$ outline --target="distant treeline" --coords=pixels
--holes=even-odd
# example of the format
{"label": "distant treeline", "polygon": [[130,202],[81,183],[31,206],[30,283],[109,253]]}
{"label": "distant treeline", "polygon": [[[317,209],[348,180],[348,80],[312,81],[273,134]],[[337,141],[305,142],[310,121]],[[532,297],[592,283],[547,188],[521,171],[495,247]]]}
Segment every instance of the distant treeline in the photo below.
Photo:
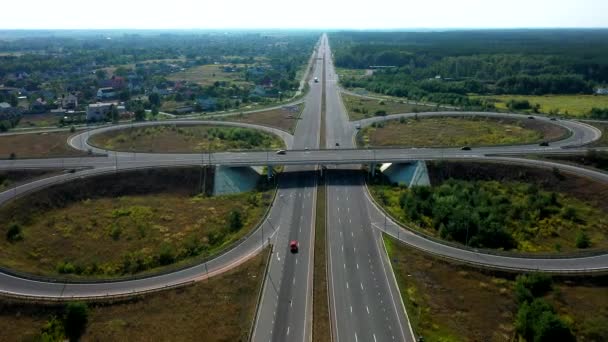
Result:
{"label": "distant treeline", "polygon": [[[372,66],[390,66],[390,68],[376,69],[372,77],[346,78],[341,81],[348,87],[362,87],[372,91],[395,96],[420,97],[428,98],[432,94],[453,94],[449,95],[433,95],[455,104],[463,102],[462,96],[470,93],[483,94],[519,94],[526,95],[591,93],[594,87],[608,82],[608,30],[516,30],[508,31],[494,30],[490,31],[413,32],[376,32],[372,33],[352,32],[333,33],[330,37],[334,50],[336,66],[347,68],[368,68]],[[479,105],[479,101],[473,101],[472,105]]]}

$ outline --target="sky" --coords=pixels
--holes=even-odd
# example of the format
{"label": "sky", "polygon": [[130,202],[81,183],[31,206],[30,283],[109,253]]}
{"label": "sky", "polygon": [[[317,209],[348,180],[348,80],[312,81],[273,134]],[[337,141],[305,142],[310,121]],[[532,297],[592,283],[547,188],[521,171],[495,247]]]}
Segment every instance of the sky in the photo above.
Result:
{"label": "sky", "polygon": [[608,27],[608,0],[402,0],[313,0],[301,1],[279,0],[148,0],[144,1],[124,0],[21,0],[3,2],[0,29],[209,29],[242,28],[385,29],[414,28],[528,28],[551,27]]}

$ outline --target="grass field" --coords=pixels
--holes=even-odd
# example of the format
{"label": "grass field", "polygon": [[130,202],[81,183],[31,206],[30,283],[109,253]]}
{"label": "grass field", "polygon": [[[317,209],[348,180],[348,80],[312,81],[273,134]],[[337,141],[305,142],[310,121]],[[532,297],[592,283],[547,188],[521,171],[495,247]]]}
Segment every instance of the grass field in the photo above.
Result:
{"label": "grass field", "polygon": [[472,96],[475,98],[494,99],[496,108],[503,110],[507,110],[507,102],[512,99],[517,100],[528,100],[532,106],[536,104],[540,104],[540,112],[546,114],[555,114],[567,116],[586,116],[592,108],[608,108],[608,96],[582,95],[552,95],[538,96],[516,95],[494,95],[490,96]]}
{"label": "grass field", "polygon": [[369,75],[371,71],[372,70],[369,71],[365,69],[356,69],[340,68],[336,68],[336,73],[338,74],[339,78],[361,78]]}
{"label": "grass field", "polygon": [[425,118],[417,120],[391,120],[378,127],[369,126],[362,129],[357,136],[358,144],[365,146],[401,146],[424,147],[447,146],[474,146],[537,143],[544,141],[553,141],[566,135],[567,131],[559,126],[541,123],[536,120],[513,120],[470,117],[439,117],[435,118]]}
{"label": "grass field", "polygon": [[4,159],[9,158],[11,153],[15,154],[16,158],[29,158],[52,157],[69,157],[86,155],[86,153],[81,151],[76,150],[68,146],[67,139],[74,133],[66,132],[51,132],[47,133],[33,133],[13,135],[6,135],[0,136],[0,158]]}
{"label": "grass field", "polygon": [[[196,83],[200,85],[207,86],[212,85],[216,82],[230,82],[243,85],[252,83],[245,81],[244,77],[242,72],[225,72],[223,69],[223,65],[218,65],[210,64],[208,65],[203,65],[187,69],[187,70],[168,75],[167,79],[174,81],[186,81]],[[237,67],[241,67],[244,65],[237,65]]]}
{"label": "grass field", "polygon": [[[22,238],[14,242],[3,236],[0,242],[0,257],[2,265],[20,271],[44,275],[71,274],[82,277],[112,277],[159,270],[164,266],[212,255],[243,236],[253,228],[262,217],[272,197],[272,191],[210,197],[190,196],[170,192],[145,195],[130,195],[89,199],[69,203],[64,206],[46,210],[35,205],[24,209],[22,201],[1,209],[0,217],[6,225],[18,224],[20,228]],[[232,226],[231,216],[234,211],[240,214],[240,227]],[[15,216],[15,211],[20,211],[20,216]]]}
{"label": "grass field", "polygon": [[43,127],[54,127],[58,125],[61,117],[54,114],[33,114],[23,115],[16,128],[22,128]]}
{"label": "grass field", "polygon": [[[514,293],[513,275],[506,275],[488,272],[451,262],[441,260],[407,246],[385,235],[384,239],[406,309],[416,336],[423,336],[425,341],[517,341],[514,323],[518,305]],[[605,276],[597,279],[583,278],[578,280],[554,279],[554,290],[545,297],[556,309],[558,314],[569,322],[575,334],[580,341],[600,341],[608,339],[608,296],[605,295],[608,283]]]}
{"label": "grass field", "polygon": [[379,100],[363,98],[342,93],[342,99],[351,121],[360,120],[366,118],[373,117],[377,111],[383,111],[388,115],[392,114],[407,113],[418,111],[422,112],[425,111],[431,111],[435,110],[435,106],[425,106],[409,104],[403,101]]}
{"label": "grass field", "polygon": [[252,129],[222,126],[202,125],[187,125],[182,126],[170,125],[157,125],[159,126],[137,127],[110,131],[92,136],[89,142],[93,145],[101,148],[120,151],[176,153],[237,150],[252,149],[276,149],[284,146],[281,139],[274,135]]}
{"label": "grass field", "polygon": [[223,120],[256,124],[269,126],[281,129],[293,133],[298,122],[300,114],[304,108],[304,104],[299,104],[292,110],[287,110],[283,108],[246,114],[222,117]]}
{"label": "grass field", "polygon": [[[261,286],[268,257],[269,249],[266,250],[240,266],[223,274],[187,287],[162,292],[123,302],[111,303],[90,304],[89,324],[82,338],[83,341],[150,341],[151,337],[156,341],[247,341],[257,304],[257,294]],[[53,315],[61,317],[62,309],[30,304],[18,304],[0,300],[0,341],[26,341],[35,340],[45,322]]]}

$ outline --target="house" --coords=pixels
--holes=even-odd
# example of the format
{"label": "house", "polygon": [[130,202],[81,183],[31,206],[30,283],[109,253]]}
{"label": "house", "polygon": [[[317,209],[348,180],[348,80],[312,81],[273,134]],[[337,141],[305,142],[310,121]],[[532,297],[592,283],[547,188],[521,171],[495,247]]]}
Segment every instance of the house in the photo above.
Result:
{"label": "house", "polygon": [[41,113],[46,111],[47,109],[47,102],[41,98],[37,98],[35,101],[30,104],[30,108],[29,109],[31,113]]}
{"label": "house", "polygon": [[251,91],[251,95],[263,97],[266,96],[266,91],[263,86],[257,85],[256,85],[254,89]]}
{"label": "house", "polygon": [[13,111],[14,109],[9,103],[5,102],[1,102],[0,105],[0,114],[13,114]]}
{"label": "house", "polygon": [[203,97],[197,99],[197,104],[201,107],[203,111],[214,111],[217,105],[217,100],[213,98]]}
{"label": "house", "polygon": [[115,92],[114,88],[110,87],[107,87],[103,88],[99,88],[97,92],[97,98],[100,99],[105,99],[112,98],[116,96],[116,92]]}
{"label": "house", "polygon": [[595,93],[598,95],[608,95],[608,88],[597,88]]}
{"label": "house", "polygon": [[112,107],[115,107],[120,115],[125,113],[125,106],[120,106],[116,103],[96,103],[88,105],[86,112],[86,121],[100,121],[105,120]]}
{"label": "house", "polygon": [[76,95],[70,93],[66,96],[62,95],[61,103],[61,107],[65,109],[75,109],[78,105],[78,99]]}

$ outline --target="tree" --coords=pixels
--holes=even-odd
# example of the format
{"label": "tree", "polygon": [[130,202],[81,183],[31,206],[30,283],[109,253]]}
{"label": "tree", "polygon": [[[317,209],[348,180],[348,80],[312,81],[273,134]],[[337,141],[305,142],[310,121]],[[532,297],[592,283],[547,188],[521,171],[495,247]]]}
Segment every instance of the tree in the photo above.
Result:
{"label": "tree", "polygon": [[112,104],[110,107],[110,108],[107,115],[107,119],[113,123],[118,123],[119,121],[120,116],[117,107]]}
{"label": "tree", "polygon": [[74,128],[76,127],[72,126],[70,128],[70,133],[74,133],[76,129]]}
{"label": "tree", "polygon": [[151,115],[152,115],[154,119],[156,119],[159,113],[159,111],[158,107],[154,106],[152,106],[151,111]]}
{"label": "tree", "polygon": [[148,98],[149,101],[152,106],[160,107],[161,103],[160,95],[157,93],[153,93],[149,95]]}
{"label": "tree", "polygon": [[243,225],[240,211],[234,210],[232,210],[229,215],[229,226],[232,231],[237,231],[242,228]]}
{"label": "tree", "polygon": [[98,80],[102,80],[106,78],[107,76],[106,70],[100,69],[96,71],[95,74]]}
{"label": "tree", "polygon": [[146,116],[146,113],[144,109],[140,107],[136,109],[134,114],[135,116],[135,120],[138,121],[144,121]]}
{"label": "tree", "polygon": [[541,273],[534,273],[526,275],[521,275],[516,278],[515,291],[518,302],[522,303],[531,301],[535,298],[543,295],[548,292],[552,290],[552,278],[548,275]]}
{"label": "tree", "polygon": [[88,322],[88,318],[89,312],[88,307],[86,303],[80,302],[72,302],[67,304],[65,316],[64,321],[64,328],[66,335],[70,341],[78,341],[84,332],[86,328]]}

